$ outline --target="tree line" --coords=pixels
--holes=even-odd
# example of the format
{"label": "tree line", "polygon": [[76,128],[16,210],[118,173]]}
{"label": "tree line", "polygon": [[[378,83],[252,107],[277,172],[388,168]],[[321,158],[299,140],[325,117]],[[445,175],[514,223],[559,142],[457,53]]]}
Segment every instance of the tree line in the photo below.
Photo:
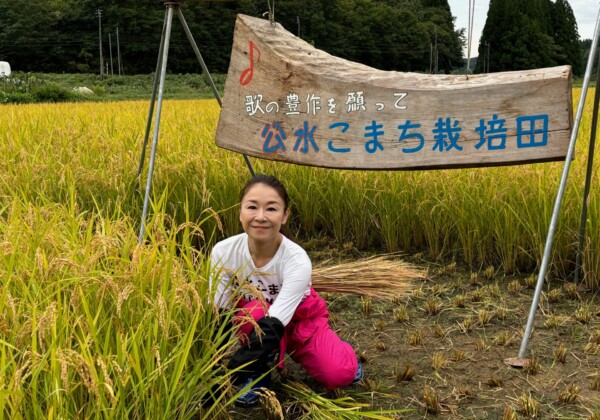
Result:
{"label": "tree line", "polygon": [[567,0],[490,0],[489,10],[479,45],[479,56],[475,72],[492,72],[538,68],[567,64],[572,65],[574,74],[582,75],[586,58],[582,53],[582,44],[579,39],[576,20],[572,8]]}
{"label": "tree line", "polygon": [[[101,36],[104,59],[107,63],[111,50],[115,64],[117,47],[121,53],[124,72],[128,74],[150,73],[155,70],[164,14],[164,2],[157,0],[0,0],[0,60],[9,61],[14,70],[49,72],[99,72],[99,40]],[[448,0],[277,0],[274,19],[291,32],[330,54],[385,70],[449,73],[464,66],[462,48],[465,43],[465,28],[455,28]],[[549,0],[492,0],[482,41],[489,45],[489,71],[509,70],[506,66],[512,62],[514,69],[569,63],[579,70],[581,51],[571,44],[577,26],[567,0],[557,0],[555,5]],[[268,8],[264,0],[182,2],[182,11],[211,73],[225,73],[228,67],[236,15],[240,13],[262,17]],[[180,73],[199,72],[199,66],[180,24],[174,19],[168,68],[170,72]],[[532,40],[522,41],[519,35],[525,32],[532,36]],[[511,19],[520,25],[509,31]],[[506,59],[511,54],[519,59]],[[482,71],[480,58],[477,70]],[[526,51],[535,56],[528,59]],[[509,14],[509,7],[517,8]]]}

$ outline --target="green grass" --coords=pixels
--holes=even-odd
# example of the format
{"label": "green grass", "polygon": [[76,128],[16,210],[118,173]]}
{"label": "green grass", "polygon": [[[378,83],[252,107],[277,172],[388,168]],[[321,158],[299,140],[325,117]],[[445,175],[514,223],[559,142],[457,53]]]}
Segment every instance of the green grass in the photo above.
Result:
{"label": "green grass", "polygon": [[[154,74],[142,75],[106,76],[102,77],[94,74],[71,74],[27,73],[13,72],[9,78],[0,78],[0,104],[3,93],[9,95],[19,94],[19,98],[45,86],[53,86],[54,90],[62,89],[66,92],[71,94],[70,101],[90,101],[97,102],[131,100],[150,100],[154,81]],[[165,80],[164,99],[190,99],[215,98],[207,78],[202,74],[167,74]],[[210,74],[221,96],[223,93],[223,88],[226,76],[222,74]],[[90,89],[95,93],[89,95],[79,94],[73,94],[73,88],[86,87]],[[44,102],[33,97],[28,101],[19,102]]]}

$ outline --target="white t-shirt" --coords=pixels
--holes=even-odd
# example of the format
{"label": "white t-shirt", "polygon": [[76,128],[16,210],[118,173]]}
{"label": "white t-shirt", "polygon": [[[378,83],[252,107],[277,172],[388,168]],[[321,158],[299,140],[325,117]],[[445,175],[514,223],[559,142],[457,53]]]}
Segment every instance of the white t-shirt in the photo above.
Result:
{"label": "white t-shirt", "polygon": [[[301,301],[310,294],[312,267],[311,261],[305,251],[299,246],[284,236],[282,241],[274,257],[264,267],[256,268],[250,254],[248,246],[248,237],[246,232],[223,240],[216,244],[211,253],[211,261],[213,272],[217,274],[219,279],[215,296],[215,302],[220,307],[229,307],[231,303],[231,297],[232,289],[236,288],[235,280],[246,280],[261,291],[266,301],[271,304],[268,315],[281,321],[284,326],[288,324]],[[253,295],[249,294],[242,297],[248,301],[255,299]]]}

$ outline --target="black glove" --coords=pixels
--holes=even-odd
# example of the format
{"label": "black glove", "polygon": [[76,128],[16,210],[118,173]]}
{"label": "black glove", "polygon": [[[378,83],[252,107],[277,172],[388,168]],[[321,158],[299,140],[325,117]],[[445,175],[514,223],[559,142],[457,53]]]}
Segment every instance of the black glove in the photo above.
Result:
{"label": "black glove", "polygon": [[251,374],[263,374],[269,370],[269,363],[273,361],[274,357],[278,352],[280,347],[280,343],[284,333],[284,327],[280,320],[273,317],[265,316],[257,322],[262,334],[258,334],[254,329],[248,338],[248,345],[239,348],[233,355],[228,364],[228,369],[232,370],[249,363],[244,369],[235,373],[232,377],[234,384],[238,384],[243,383]]}

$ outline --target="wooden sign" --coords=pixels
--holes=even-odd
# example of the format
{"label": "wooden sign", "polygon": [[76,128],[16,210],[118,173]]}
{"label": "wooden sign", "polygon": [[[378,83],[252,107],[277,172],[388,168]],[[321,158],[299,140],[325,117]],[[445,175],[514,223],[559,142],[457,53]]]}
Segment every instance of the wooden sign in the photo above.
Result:
{"label": "wooden sign", "polygon": [[567,66],[523,71],[476,75],[435,75],[382,71],[332,56],[299,39],[281,27],[266,20],[239,15],[236,22],[233,47],[215,143],[223,148],[260,158],[321,167],[375,169],[413,169],[491,166],[559,160],[566,156],[572,125],[571,68]]}

